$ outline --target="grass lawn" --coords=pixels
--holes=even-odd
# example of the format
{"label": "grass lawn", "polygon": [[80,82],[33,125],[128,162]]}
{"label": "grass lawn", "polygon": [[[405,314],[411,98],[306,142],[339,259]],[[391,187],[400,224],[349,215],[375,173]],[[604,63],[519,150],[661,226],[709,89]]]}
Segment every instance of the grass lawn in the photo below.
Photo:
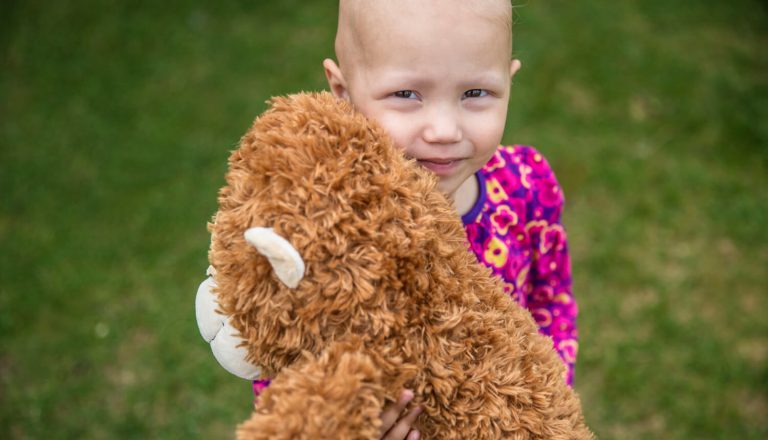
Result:
{"label": "grass lawn", "polygon": [[[216,208],[216,191],[222,184],[228,153],[271,95],[324,88],[321,59],[332,54],[335,2],[285,0],[281,2],[111,1],[48,2],[10,0],[0,4],[0,402],[0,438],[225,438],[250,411],[250,387],[218,366],[197,333],[193,307],[195,289],[204,276],[209,238],[204,225]],[[516,8],[515,51],[525,66],[515,81],[505,142],[535,145],[549,158],[567,194],[565,221],[569,233],[580,318],[581,344],[576,379],[588,422],[601,439],[768,438],[768,183],[768,10],[764,1],[530,0]]]}

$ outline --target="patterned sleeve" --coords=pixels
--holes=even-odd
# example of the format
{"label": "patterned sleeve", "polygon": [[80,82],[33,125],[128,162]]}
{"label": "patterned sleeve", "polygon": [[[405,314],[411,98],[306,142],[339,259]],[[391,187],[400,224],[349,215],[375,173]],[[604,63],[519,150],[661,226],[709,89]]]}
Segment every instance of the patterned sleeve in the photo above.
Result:
{"label": "patterned sleeve", "polygon": [[252,384],[254,396],[255,401],[257,401],[260,394],[270,385],[271,379],[261,379],[259,380],[253,380]]}
{"label": "patterned sleeve", "polygon": [[526,227],[532,250],[532,260],[530,270],[530,288],[526,290],[526,304],[540,328],[540,332],[551,337],[555,347],[567,367],[567,383],[572,384],[576,357],[578,349],[578,335],[576,324],[578,309],[572,291],[571,265],[568,249],[566,233],[561,221],[564,198],[554,173],[544,157],[533,148],[524,148],[521,178],[524,186],[529,186],[532,194]]}

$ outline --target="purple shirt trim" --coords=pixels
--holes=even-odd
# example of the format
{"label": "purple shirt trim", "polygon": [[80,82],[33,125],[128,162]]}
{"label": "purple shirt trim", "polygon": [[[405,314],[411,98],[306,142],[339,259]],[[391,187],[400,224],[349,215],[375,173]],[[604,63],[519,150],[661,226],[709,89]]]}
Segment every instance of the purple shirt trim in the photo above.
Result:
{"label": "purple shirt trim", "polygon": [[485,179],[482,173],[479,171],[474,174],[477,181],[478,185],[479,194],[474,204],[470,210],[461,217],[462,222],[465,226],[473,222],[477,218],[486,202],[486,188]]}

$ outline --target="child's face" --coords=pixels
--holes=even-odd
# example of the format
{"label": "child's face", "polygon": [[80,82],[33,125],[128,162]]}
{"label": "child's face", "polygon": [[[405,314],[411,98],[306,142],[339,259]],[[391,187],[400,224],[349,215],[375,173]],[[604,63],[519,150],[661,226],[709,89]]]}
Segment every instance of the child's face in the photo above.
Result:
{"label": "child's face", "polygon": [[[362,16],[348,22],[354,30],[343,28],[345,22],[340,18],[338,51],[340,69],[330,60],[325,61],[326,73],[333,92],[348,99],[365,115],[378,121],[393,138],[397,146],[404,149],[406,154],[440,177],[439,189],[451,197],[461,185],[490,159],[501,139],[505,125],[511,77],[520,63],[510,61],[509,30],[502,20],[489,14],[482,14],[462,1],[391,1],[385,2],[366,2],[370,6]],[[355,38],[353,42],[343,41],[347,37]]]}

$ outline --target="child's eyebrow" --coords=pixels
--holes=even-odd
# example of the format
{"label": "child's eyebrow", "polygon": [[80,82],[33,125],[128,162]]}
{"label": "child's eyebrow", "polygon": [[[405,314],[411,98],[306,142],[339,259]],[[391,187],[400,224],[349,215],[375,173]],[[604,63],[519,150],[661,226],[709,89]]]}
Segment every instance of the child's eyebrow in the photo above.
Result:
{"label": "child's eyebrow", "polygon": [[[436,82],[427,75],[423,75],[409,71],[391,71],[375,74],[378,78],[378,83],[385,87],[401,87],[426,88],[434,86]],[[501,88],[505,86],[506,78],[499,74],[491,72],[470,75],[458,84],[468,89],[477,88]]]}
{"label": "child's eyebrow", "polygon": [[505,87],[506,82],[506,78],[501,75],[494,73],[486,73],[470,77],[461,83],[462,86],[468,88],[491,88],[489,89]]}
{"label": "child's eyebrow", "polygon": [[423,87],[431,85],[432,81],[423,76],[410,71],[390,71],[386,72],[378,73],[376,75],[379,79],[379,83],[386,85],[397,86],[406,85],[414,87]]}

